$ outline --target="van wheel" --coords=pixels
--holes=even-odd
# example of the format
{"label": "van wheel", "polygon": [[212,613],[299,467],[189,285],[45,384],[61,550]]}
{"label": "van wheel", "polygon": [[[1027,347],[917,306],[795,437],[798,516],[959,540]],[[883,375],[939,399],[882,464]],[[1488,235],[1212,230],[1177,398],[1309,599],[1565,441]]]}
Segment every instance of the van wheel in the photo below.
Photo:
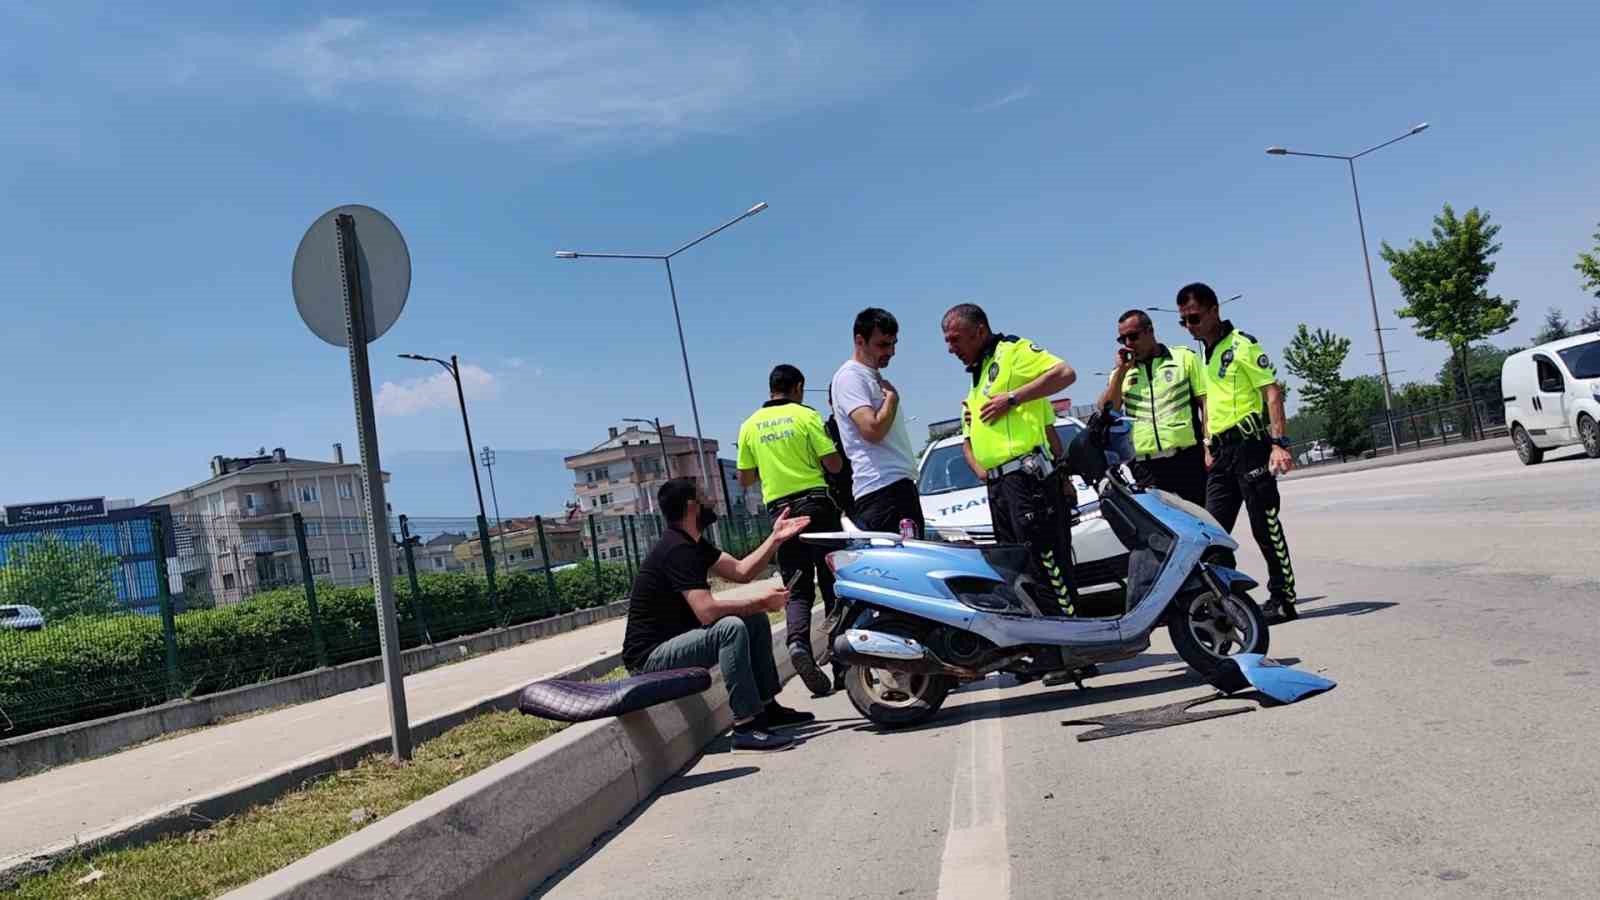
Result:
{"label": "van wheel", "polygon": [[1525,465],[1531,465],[1538,464],[1542,459],[1544,452],[1534,445],[1525,429],[1520,424],[1514,426],[1512,435],[1517,454],[1521,462]]}
{"label": "van wheel", "polygon": [[1600,458],[1600,423],[1586,413],[1579,417],[1577,424],[1577,429],[1587,456],[1591,458]]}

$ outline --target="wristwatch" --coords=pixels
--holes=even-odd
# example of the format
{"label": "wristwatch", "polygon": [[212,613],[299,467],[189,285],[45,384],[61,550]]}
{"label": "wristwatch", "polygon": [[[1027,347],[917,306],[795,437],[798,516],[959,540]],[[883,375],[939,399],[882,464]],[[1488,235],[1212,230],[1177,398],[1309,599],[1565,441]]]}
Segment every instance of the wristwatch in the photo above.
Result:
{"label": "wristwatch", "polygon": [[1014,392],[1007,393],[1007,400],[1008,406],[1015,407],[1018,403],[1016,396]]}
{"label": "wristwatch", "polygon": [[1289,449],[1291,442],[1287,436],[1280,437],[1274,437],[1270,438],[1270,443],[1278,447]]}

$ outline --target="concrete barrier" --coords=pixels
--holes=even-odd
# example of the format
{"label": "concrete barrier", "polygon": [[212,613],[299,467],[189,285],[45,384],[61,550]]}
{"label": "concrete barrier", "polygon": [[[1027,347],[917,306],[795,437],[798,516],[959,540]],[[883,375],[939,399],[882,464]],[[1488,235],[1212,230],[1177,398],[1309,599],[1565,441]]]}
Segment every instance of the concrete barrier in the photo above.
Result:
{"label": "concrete barrier", "polygon": [[[35,733],[0,742],[0,781],[23,777],[48,768],[105,755],[172,732],[201,727],[232,717],[275,707],[308,702],[382,683],[381,659],[375,657],[248,686]],[[413,674],[461,659],[555,635],[626,614],[627,601],[620,602],[415,648],[402,653],[405,674]]]}
{"label": "concrete barrier", "polygon": [[[80,834],[74,840],[36,850],[24,856],[0,860],[0,892],[7,889],[20,878],[49,869],[54,860],[69,855],[134,846],[176,834],[207,828],[227,817],[275,799],[320,776],[351,767],[369,755],[389,752],[391,736],[386,730],[308,759],[303,759],[208,794]],[[516,709],[520,687],[411,723],[413,741],[423,742],[485,712]],[[551,678],[582,680],[604,675],[622,664],[619,651],[555,672],[531,675],[529,681]]]}
{"label": "concrete barrier", "polygon": [[[620,717],[578,724],[396,813],[265,878],[225,895],[226,900],[353,898],[521,898],[573,861],[700,754],[733,721],[724,684],[718,671],[708,692]],[[773,628],[779,675],[787,682],[795,673],[782,642],[782,625]]]}

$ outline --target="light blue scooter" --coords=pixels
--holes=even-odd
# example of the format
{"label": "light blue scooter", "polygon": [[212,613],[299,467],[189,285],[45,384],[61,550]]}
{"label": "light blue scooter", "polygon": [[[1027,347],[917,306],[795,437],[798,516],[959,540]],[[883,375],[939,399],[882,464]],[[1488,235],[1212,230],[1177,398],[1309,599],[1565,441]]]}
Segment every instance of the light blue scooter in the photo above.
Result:
{"label": "light blue scooter", "polygon": [[[900,727],[920,723],[935,715],[953,687],[997,671],[1015,674],[1019,680],[1081,680],[1097,664],[1132,658],[1149,648],[1151,632],[1164,623],[1178,654],[1204,677],[1215,678],[1224,659],[1242,653],[1266,654],[1269,642],[1268,622],[1247,591],[1258,584],[1246,575],[1211,561],[1239,546],[1205,510],[1169,493],[1140,487],[1118,467],[1105,465],[1110,419],[1097,414],[1068,450],[1073,470],[1098,489],[1101,513],[1131,554],[1125,597],[1110,614],[1098,617],[1047,617],[1034,599],[1040,588],[1028,575],[1027,549],[1019,545],[980,545],[904,539],[895,534],[851,532],[804,535],[805,540],[841,548],[827,555],[839,603],[829,624],[832,655],[850,668],[845,677],[849,698],[861,714],[881,726]],[[1092,593],[1079,602],[1082,609],[1094,605]]]}

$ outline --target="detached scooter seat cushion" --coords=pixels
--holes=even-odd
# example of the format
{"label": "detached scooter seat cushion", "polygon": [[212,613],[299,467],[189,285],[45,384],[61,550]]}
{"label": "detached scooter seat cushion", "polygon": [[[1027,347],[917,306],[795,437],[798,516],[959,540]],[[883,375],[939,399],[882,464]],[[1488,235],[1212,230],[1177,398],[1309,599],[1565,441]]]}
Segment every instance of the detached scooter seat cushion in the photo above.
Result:
{"label": "detached scooter seat cushion", "polygon": [[521,692],[517,709],[524,714],[565,722],[576,722],[621,715],[702,692],[709,688],[712,680],[708,670],[701,668],[680,668],[638,675],[611,682],[576,681],[555,679],[532,683]]}

